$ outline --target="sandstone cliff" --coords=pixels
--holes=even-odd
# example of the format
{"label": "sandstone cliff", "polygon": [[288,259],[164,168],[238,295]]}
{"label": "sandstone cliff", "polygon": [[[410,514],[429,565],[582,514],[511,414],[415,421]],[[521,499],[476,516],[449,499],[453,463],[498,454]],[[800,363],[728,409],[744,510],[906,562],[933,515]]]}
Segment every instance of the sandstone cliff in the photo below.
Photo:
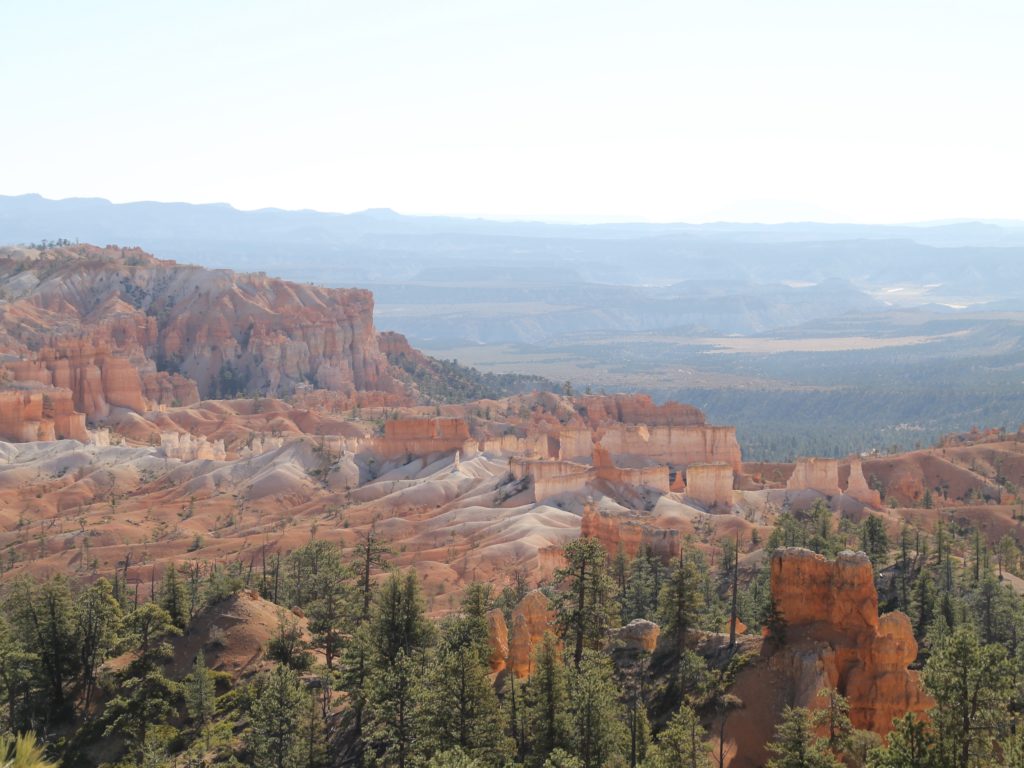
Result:
{"label": "sandstone cliff", "polygon": [[878,600],[871,563],[863,553],[843,552],[833,561],[804,549],[792,548],[775,551],[771,561],[771,590],[785,626],[784,638],[769,639],[764,646],[765,659],[740,673],[732,691],[744,701],[746,707],[727,721],[726,733],[735,754],[731,768],[762,765],[767,756],[763,748],[785,705],[818,708],[824,703],[816,694],[822,687],[832,687],[848,697],[854,726],[884,735],[891,729],[892,719],[908,712],[924,712],[930,704],[915,672],[907,669],[918,653],[909,618],[900,612],[878,616]]}
{"label": "sandstone cliff", "polygon": [[372,322],[373,300],[369,291],[300,285],[258,274],[238,274],[225,270],[210,270],[159,260],[138,249],[72,246],[42,251],[13,248],[0,249],[0,284],[5,285],[0,305],[0,355],[7,356],[6,370],[12,380],[69,389],[75,410],[93,420],[105,419],[114,407],[140,413],[162,405],[192,405],[202,397],[226,397],[241,393],[277,395],[312,386],[351,395],[358,390],[404,391],[391,375]]}

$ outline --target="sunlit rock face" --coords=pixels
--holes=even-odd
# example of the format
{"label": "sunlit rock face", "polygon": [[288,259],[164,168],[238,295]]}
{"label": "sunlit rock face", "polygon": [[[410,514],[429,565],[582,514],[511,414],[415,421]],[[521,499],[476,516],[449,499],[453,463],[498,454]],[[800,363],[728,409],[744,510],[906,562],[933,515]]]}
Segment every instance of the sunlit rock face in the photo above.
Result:
{"label": "sunlit rock face", "polygon": [[[371,292],[355,289],[334,289],[291,283],[258,274],[238,274],[225,270],[208,270],[157,259],[139,249],[103,248],[82,245],[39,251],[15,248],[0,249],[0,281],[6,288],[0,322],[0,352],[9,361],[2,366],[7,380],[65,389],[70,392],[73,411],[92,421],[104,420],[117,408],[138,414],[164,406],[193,405],[203,397],[229,397],[239,393],[273,396],[311,387],[351,394],[358,390],[400,391],[404,388],[392,377],[372,322],[373,301]],[[81,431],[76,420],[62,425],[65,432]]]}

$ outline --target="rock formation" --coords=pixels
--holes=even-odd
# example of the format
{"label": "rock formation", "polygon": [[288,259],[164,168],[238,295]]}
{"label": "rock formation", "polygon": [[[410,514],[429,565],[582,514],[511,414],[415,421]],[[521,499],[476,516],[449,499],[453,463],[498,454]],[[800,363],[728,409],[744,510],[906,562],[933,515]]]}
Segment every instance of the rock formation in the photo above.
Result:
{"label": "rock formation", "polygon": [[596,469],[585,465],[567,461],[522,459],[513,457],[510,461],[510,469],[513,477],[517,480],[529,479],[532,492],[532,498],[536,502],[565,493],[579,493],[585,491],[589,485],[597,476]]}
{"label": "rock formation", "polygon": [[584,507],[580,530],[581,536],[596,538],[610,555],[621,551],[629,557],[635,557],[645,549],[666,560],[678,555],[682,537],[678,529],[652,526],[646,517],[634,519],[620,515],[604,513],[594,505],[587,503]]}
{"label": "rock formation", "polygon": [[6,366],[12,380],[70,389],[76,411],[93,420],[106,418],[113,406],[140,413],[159,405],[190,405],[202,397],[232,396],[236,393],[290,394],[310,381],[314,386],[351,395],[357,390],[403,391],[379,348],[372,320],[373,300],[369,291],[299,285],[257,274],[236,274],[226,270],[209,270],[159,260],[138,249],[68,246],[40,252],[23,249],[0,249],[0,282],[7,288],[0,321],[0,351],[19,360]]}
{"label": "rock formation", "polygon": [[208,460],[223,461],[227,457],[223,440],[208,441],[205,437],[194,437],[190,434],[173,432],[160,434],[161,446],[161,451],[165,457],[183,461]]}
{"label": "rock formation", "polygon": [[834,459],[801,457],[797,461],[795,468],[787,483],[787,490],[793,491],[810,490],[816,491],[827,496],[832,496],[840,494],[838,461]]}
{"label": "rock formation", "polygon": [[616,457],[623,455],[642,456],[672,467],[685,469],[691,463],[727,463],[739,474],[741,467],[741,454],[734,427],[704,426],[653,426],[625,424],[612,424],[598,431],[600,445]]}
{"label": "rock formation", "polygon": [[650,396],[637,394],[617,394],[615,395],[587,395],[579,398],[580,410],[588,422],[594,427],[609,423],[655,426],[703,426],[705,422],[704,414],[693,406],[670,401],[659,406],[654,404]]}
{"label": "rock formation", "polygon": [[614,629],[609,632],[609,645],[613,648],[635,653],[653,653],[656,647],[660,633],[660,627],[655,623],[645,619],[633,619],[628,625]]}
{"label": "rock formation", "polygon": [[425,456],[436,453],[445,453],[457,451],[475,453],[477,448],[476,441],[471,440],[467,422],[462,418],[439,417],[435,418],[406,418],[392,419],[385,422],[383,438],[375,439],[374,446],[375,451],[384,457],[393,457],[405,455],[418,456]]}
{"label": "rock formation", "polygon": [[532,656],[534,649],[542,640],[545,632],[553,631],[555,615],[549,600],[540,590],[533,590],[525,595],[512,612],[512,625],[510,629],[508,668],[518,678],[528,677],[531,670]]}
{"label": "rock formation", "polygon": [[906,669],[917,656],[917,646],[908,617],[899,612],[878,616],[878,600],[871,563],[863,553],[843,552],[832,561],[803,549],[788,549],[775,552],[771,562],[772,594],[786,624],[787,646],[800,641],[823,644],[822,654],[830,685],[846,692],[855,726],[886,734],[893,719],[908,711],[923,711],[927,702],[921,691],[916,674]]}
{"label": "rock formation", "polygon": [[620,467],[616,465],[610,453],[600,445],[594,445],[592,460],[598,479],[620,485],[651,489],[663,493],[669,493],[669,469],[650,460],[642,460],[639,466]]}
{"label": "rock formation", "polygon": [[870,487],[864,477],[861,460],[857,457],[850,460],[847,488],[844,493],[854,499],[868,506],[879,509],[883,506],[879,491]]}
{"label": "rock formation", "polygon": [[487,613],[488,635],[490,652],[488,661],[491,674],[498,674],[506,668],[509,656],[509,632],[503,611],[499,609],[493,609]]}
{"label": "rock formation", "polygon": [[86,442],[89,438],[84,415],[74,411],[70,390],[41,385],[34,383],[10,385],[0,391],[0,439],[17,442],[42,440],[73,439]]}
{"label": "rock formation", "polygon": [[823,686],[837,689],[848,698],[853,726],[885,735],[891,728],[892,719],[908,712],[923,713],[931,704],[921,687],[917,673],[906,668],[918,655],[909,617],[896,611],[880,617],[871,563],[863,553],[842,552],[833,562],[808,550],[791,548],[775,551],[771,561],[771,591],[786,627],[782,644],[765,646],[772,651],[766,660],[740,672],[732,692],[745,702],[745,708],[729,719],[725,735],[736,755],[731,765],[740,768],[762,765],[767,757],[764,747],[785,705],[820,708],[825,701],[816,695]]}
{"label": "rock formation", "polygon": [[731,509],[733,504],[733,491],[734,475],[732,466],[725,463],[706,464],[690,464],[686,469],[686,495],[707,508]]}

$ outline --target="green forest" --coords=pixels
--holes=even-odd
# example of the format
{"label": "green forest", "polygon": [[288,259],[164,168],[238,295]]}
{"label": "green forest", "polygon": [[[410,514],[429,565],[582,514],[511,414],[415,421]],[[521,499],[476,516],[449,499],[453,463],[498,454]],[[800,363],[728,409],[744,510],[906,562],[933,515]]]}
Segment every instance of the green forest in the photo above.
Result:
{"label": "green forest", "polygon": [[[646,550],[631,560],[621,552],[609,556],[597,539],[581,538],[564,547],[565,564],[543,588],[556,612],[553,630],[535,647],[528,679],[502,674],[492,682],[487,613],[496,607],[508,614],[529,590],[522,577],[500,591],[479,582],[466,588],[459,609],[439,620],[428,619],[417,575],[392,568],[387,545],[372,530],[350,551],[315,538],[289,553],[269,556],[258,573],[239,564],[186,563],[168,570],[145,597],[119,573],[85,584],[58,574],[42,580],[19,576],[5,584],[0,619],[0,748],[9,766],[255,766],[259,768],[326,768],[330,766],[592,768],[603,766],[690,768],[726,765],[723,723],[745,703],[730,692],[733,679],[755,656],[744,636],[721,634],[711,653],[698,640],[742,620],[751,640],[766,632],[765,643],[785,643],[786,619],[774,605],[766,566],[741,564],[761,543],[728,539],[706,543],[691,541],[667,563]],[[801,546],[829,556],[850,547],[866,551],[876,568],[881,605],[908,613],[921,649],[916,665],[935,704],[927,718],[902,717],[884,745],[876,735],[852,727],[848,703],[837,691],[823,690],[820,709],[787,708],[770,746],[770,768],[873,766],[877,768],[1024,767],[1024,734],[1021,730],[1024,602],[1005,582],[1021,570],[1022,552],[1009,536],[990,547],[977,530],[941,524],[930,534],[906,525],[894,541],[878,516],[854,526],[820,505],[804,513],[783,512],[765,548]],[[208,667],[200,649],[188,674],[176,678],[168,672],[174,638],[188,634],[197,616],[246,588],[281,606],[262,672],[242,681]],[[609,630],[639,618],[658,622],[662,636],[653,654],[608,644]],[[310,643],[298,627],[299,614],[308,620]]]}

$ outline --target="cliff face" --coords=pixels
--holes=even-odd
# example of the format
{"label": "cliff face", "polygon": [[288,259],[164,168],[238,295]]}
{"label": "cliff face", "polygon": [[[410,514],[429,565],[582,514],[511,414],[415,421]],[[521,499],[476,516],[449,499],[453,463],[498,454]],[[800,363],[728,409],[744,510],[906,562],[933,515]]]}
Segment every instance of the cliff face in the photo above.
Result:
{"label": "cliff face", "polygon": [[792,548],[775,551],[771,563],[771,589],[786,631],[779,645],[766,644],[767,658],[739,675],[733,692],[746,702],[747,708],[729,720],[726,731],[736,753],[732,768],[761,765],[766,758],[764,746],[785,705],[816,708],[825,705],[817,693],[823,687],[835,688],[848,698],[853,726],[883,734],[891,730],[893,719],[907,712],[924,712],[930,704],[915,672],[907,669],[918,653],[908,616],[896,611],[880,617],[871,563],[863,553],[843,552],[833,561],[803,549]]}
{"label": "cliff face", "polygon": [[792,474],[787,483],[787,489],[795,491],[804,490],[813,490],[829,496],[838,495],[840,491],[839,484],[839,469],[837,460],[824,458],[799,458]]}
{"label": "cliff face", "polygon": [[690,464],[686,470],[686,495],[707,507],[731,509],[733,502],[733,492],[734,476],[733,469],[729,464],[721,463],[713,464]]}
{"label": "cliff face", "polygon": [[917,656],[917,646],[908,617],[897,611],[878,617],[878,599],[870,562],[863,553],[843,552],[833,562],[803,549],[787,549],[775,552],[771,565],[772,594],[786,624],[787,646],[803,643],[821,644],[820,659],[828,684],[846,693],[851,705],[851,718],[855,726],[884,734],[891,729],[892,719],[910,711],[923,711],[927,703],[915,674],[906,668]]}
{"label": "cliff face", "polygon": [[378,346],[372,320],[373,300],[369,291],[299,285],[257,274],[238,274],[223,270],[208,270],[157,259],[139,250],[74,246],[40,252],[24,249],[0,249],[0,282],[5,290],[0,305],[0,353],[16,361],[7,365],[12,380],[66,388],[72,393],[75,410],[93,419],[106,418],[112,406],[140,412],[159,405],[188,405],[210,397],[227,397],[239,393],[268,395],[287,394],[308,385],[348,394],[361,390],[400,391]]}

